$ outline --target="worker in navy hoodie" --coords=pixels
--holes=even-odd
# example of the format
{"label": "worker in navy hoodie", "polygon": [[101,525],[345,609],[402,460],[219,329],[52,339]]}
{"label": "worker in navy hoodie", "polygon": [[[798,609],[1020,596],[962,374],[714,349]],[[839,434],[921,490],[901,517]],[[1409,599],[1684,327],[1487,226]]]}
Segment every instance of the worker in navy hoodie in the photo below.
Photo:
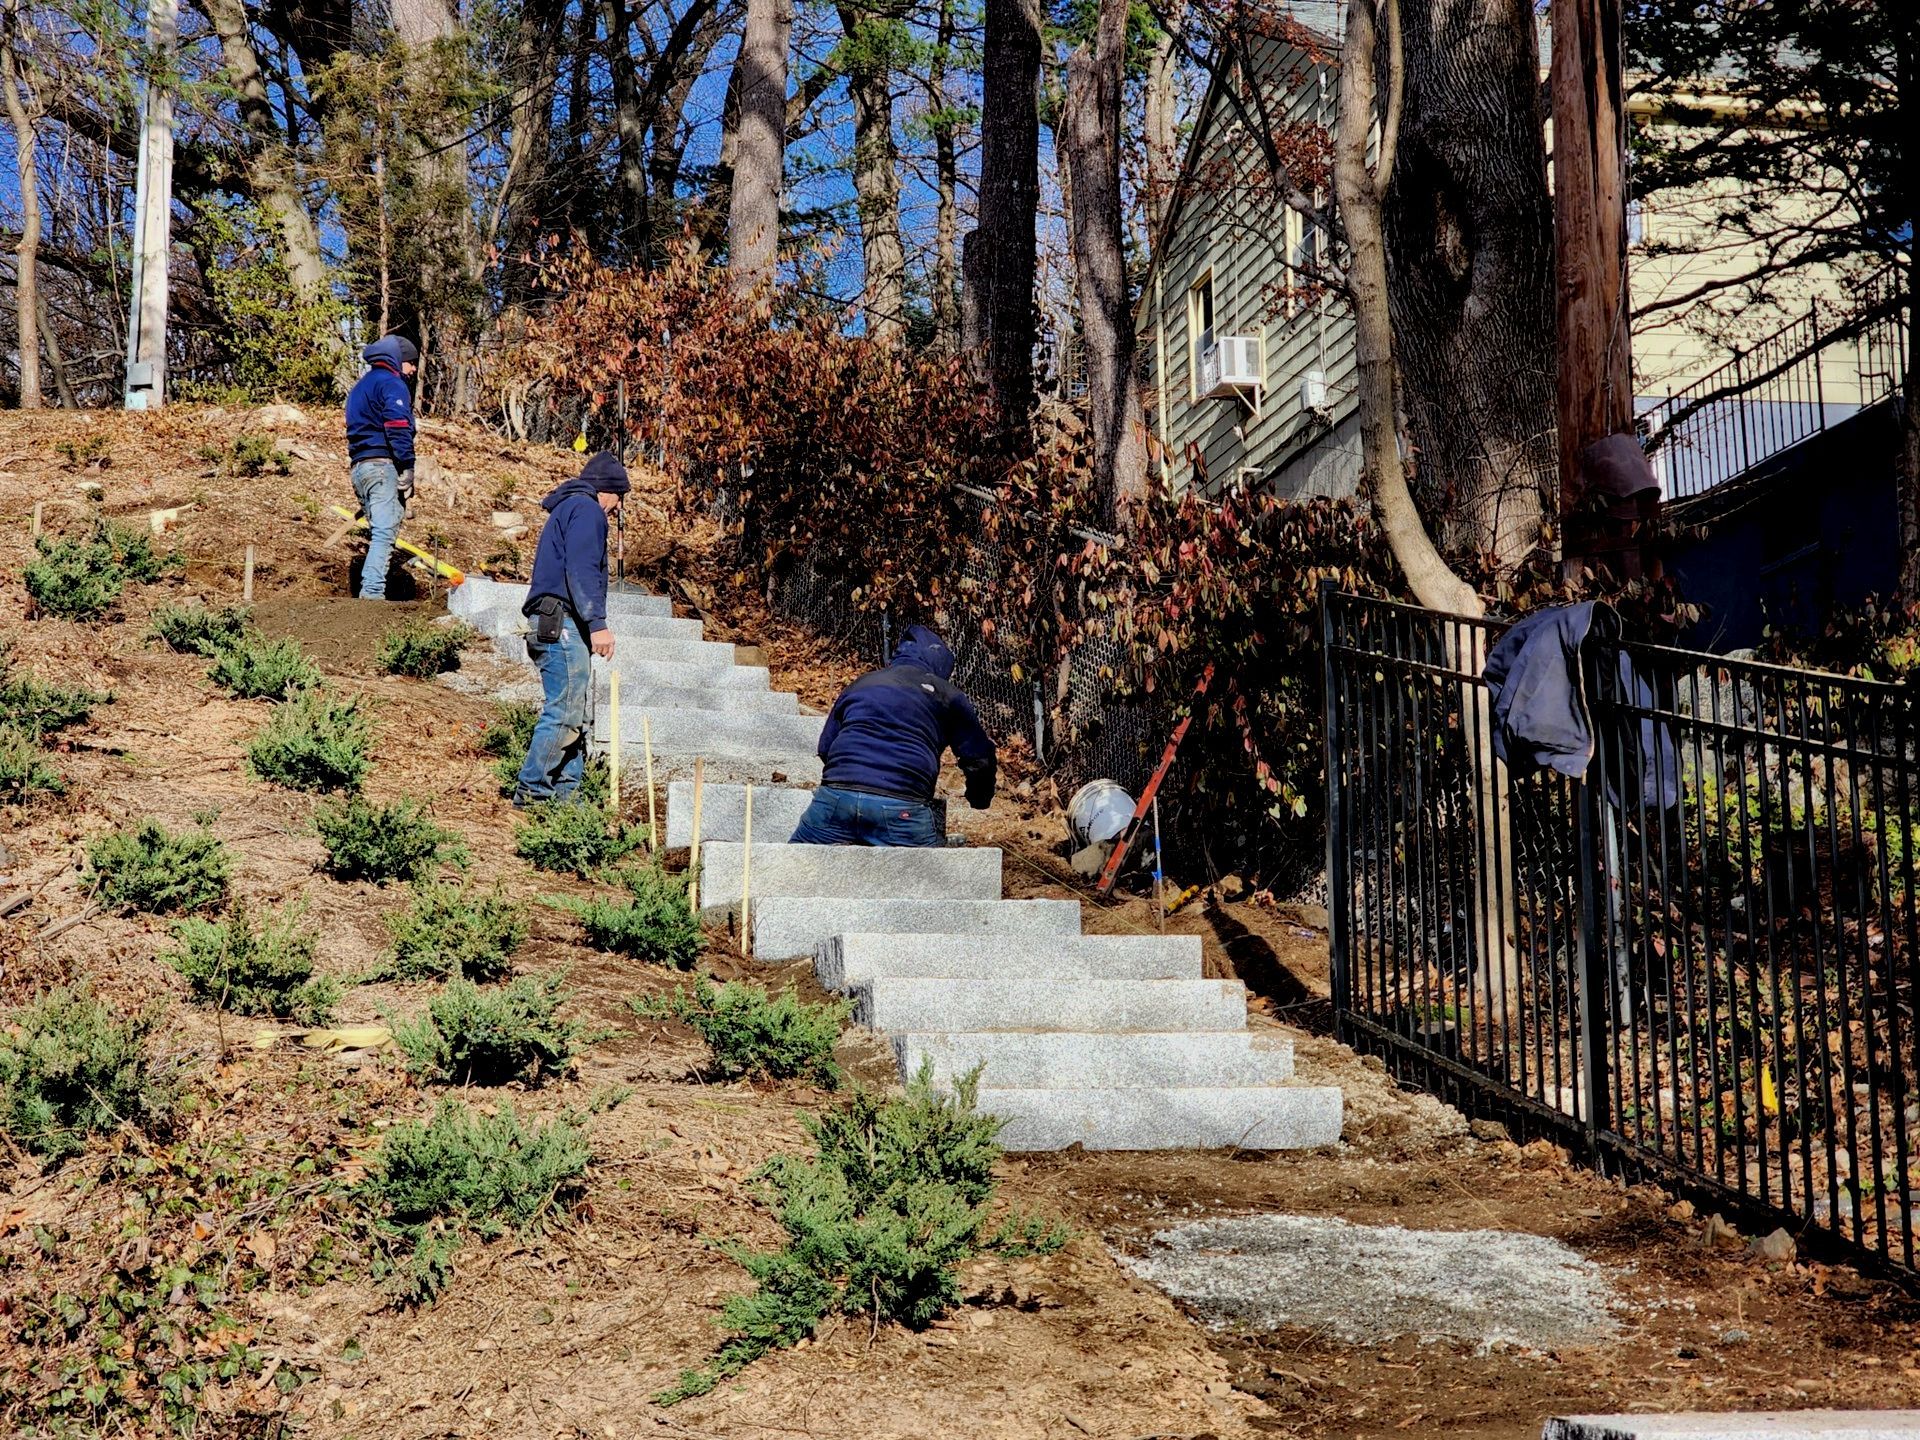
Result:
{"label": "worker in navy hoodie", "polygon": [[418,348],[402,335],[388,335],[364,347],[362,357],[370,366],[349,394],[345,413],[352,483],[371,535],[361,575],[360,599],[384,600],[392,549],[413,488],[415,426],[408,380],[416,371]]}
{"label": "worker in navy hoodie", "polygon": [[791,838],[792,842],[876,846],[937,846],[945,843],[932,808],[943,752],[951,749],[964,776],[967,802],[976,810],[989,807],[998,775],[995,748],[968,697],[950,681],[956,664],[952,652],[929,627],[914,625],[887,665],[852,682],[838,696],[823,727],[818,752],[823,762],[823,780]]}
{"label": "worker in navy hoodie", "polygon": [[542,675],[543,703],[513,797],[516,806],[574,798],[583,774],[592,680],[591,656],[613,659],[615,641],[608,622],[607,542],[610,518],[631,488],[625,467],[614,454],[603,452],[590,457],[579,476],[558,486],[541,503],[549,514],[538,543],[524,613],[531,623],[527,651]]}

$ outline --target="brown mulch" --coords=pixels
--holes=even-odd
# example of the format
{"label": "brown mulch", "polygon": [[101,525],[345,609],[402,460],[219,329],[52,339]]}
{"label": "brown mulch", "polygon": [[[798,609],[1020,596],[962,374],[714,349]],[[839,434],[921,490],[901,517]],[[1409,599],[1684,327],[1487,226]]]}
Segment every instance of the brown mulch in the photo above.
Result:
{"label": "brown mulch", "polygon": [[[345,1216],[303,1201],[270,1223],[247,1212],[200,1222],[193,1205],[153,1215],[115,1156],[138,1156],[146,1142],[120,1135],[50,1175],[0,1152],[0,1327],[23,1288],[81,1293],[125,1262],[129,1226],[175,1257],[214,1250],[264,1278],[234,1301],[255,1345],[303,1381],[288,1394],[228,1386],[221,1403],[296,1419],[312,1437],[787,1436],[1391,1436],[1421,1433],[1530,1439],[1554,1411],[1920,1404],[1920,1317],[1904,1294],[1831,1265],[1763,1263],[1701,1242],[1702,1220],[1651,1188],[1627,1189],[1571,1166],[1549,1147],[1470,1139],[1459,1116],[1325,1038],[1325,940],[1312,911],[1237,902],[1189,907],[1168,928],[1202,936],[1209,974],[1242,976],[1254,993],[1254,1024],[1293,1030],[1302,1079],[1343,1086],[1348,1129],[1336,1153],[1064,1155],[1007,1158],[1002,1191],[1013,1206],[1068,1222],[1077,1236],[1059,1257],[969,1266],[959,1312],[924,1333],[843,1323],[750,1369],[714,1395],[662,1412],[647,1397],[713,1351],[719,1305],[743,1280],[715,1243],[774,1239],[750,1177],[828,1097],[807,1088],[712,1084],[691,1033],[634,1017],[625,1002],[680,978],[589,951],[570,916],[534,903],[522,970],[566,969],[577,1015],[612,1033],[570,1078],[509,1097],[537,1115],[589,1109],[594,1158],[583,1201],[546,1235],[466,1247],[447,1295],[429,1309],[392,1309],[367,1275]],[[316,1055],[275,1039],[286,1025],[218,1018],[192,1003],[166,960],[164,923],[96,915],[43,942],[39,930],[86,913],[79,852],[91,836],[149,815],[177,825],[205,817],[238,858],[234,889],[251,902],[302,901],[320,932],[320,968],[346,977],[376,964],[404,889],[334,882],[319,871],[312,799],[254,783],[240,756],[268,709],[212,690],[201,662],[146,643],[147,612],[162,599],[238,600],[244,545],[256,544],[259,623],[302,640],[338,686],[378,700],[373,798],[417,797],[467,841],[474,878],[528,901],[586,887],[533,872],[512,854],[513,815],[473,745],[489,707],[455,688],[379,676],[370,661],[383,629],[409,606],[364,606],[341,597],[351,541],[330,547],[328,503],[351,503],[334,413],[287,437],[310,453],[288,477],[225,478],[196,454],[253,427],[240,412],[176,410],[148,417],[89,416],[109,443],[106,469],[73,473],[52,452],[73,418],[0,415],[0,631],[21,666],[116,697],[58,743],[68,794],[0,810],[0,894],[33,891],[31,902],[0,920],[0,1007],[74,979],[130,1010],[157,1007],[156,1043],[197,1097],[166,1151],[279,1166],[325,1152],[332,1175],[352,1179],[383,1129],[436,1103],[386,1059]],[[1616,1342],[1537,1356],[1433,1345],[1339,1346],[1306,1334],[1212,1335],[1113,1261],[1172,1222],[1270,1209],[1443,1230],[1497,1226],[1555,1236],[1607,1267],[1624,1302]],[[50,527],[78,520],[81,482],[102,484],[106,511],[141,522],[150,507],[194,504],[171,538],[192,560],[185,578],[130,589],[117,620],[97,627],[25,618],[26,514],[42,499]],[[631,571],[710,613],[715,635],[765,646],[777,683],[822,707],[853,670],[818,644],[755,613],[714,561],[711,522],[678,513],[662,482],[643,476],[629,531]],[[507,445],[478,427],[429,424],[426,439],[456,478],[423,494],[421,525],[457,565],[483,568],[503,547],[487,513],[498,503],[527,511],[578,459],[560,450]],[[1009,895],[1087,895],[1064,862],[1062,820],[1013,765],[1008,792],[985,817],[954,808],[959,829],[1006,850]],[[419,1009],[432,986],[385,983],[349,989],[338,1019],[352,1024]],[[806,966],[759,967],[717,936],[705,965],[818,994]],[[1089,931],[1149,933],[1153,912],[1141,897],[1087,907]],[[872,1084],[890,1074],[883,1048],[853,1035],[842,1058]]]}

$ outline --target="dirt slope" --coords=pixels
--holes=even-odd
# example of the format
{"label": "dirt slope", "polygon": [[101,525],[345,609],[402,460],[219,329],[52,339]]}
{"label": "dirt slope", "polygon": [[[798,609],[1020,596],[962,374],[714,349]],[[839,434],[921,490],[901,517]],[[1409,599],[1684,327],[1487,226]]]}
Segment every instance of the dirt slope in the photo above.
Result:
{"label": "dirt slope", "polygon": [[[631,1086],[630,1099],[594,1114],[587,1199],[542,1239],[467,1246],[445,1298],[421,1311],[389,1307],[327,1196],[328,1182],[355,1177],[383,1129],[434,1104],[389,1061],[314,1054],[255,1037],[286,1027],[226,1019],[188,1002],[158,923],[85,914],[77,852],[91,836],[151,815],[175,826],[203,816],[238,857],[235,891],[251,903],[303,899],[321,932],[320,968],[345,977],[373,965],[404,894],[319,874],[312,800],[249,780],[240,756],[267,707],[225,698],[204,680],[202,663],[146,644],[146,612],[161,599],[237,600],[247,543],[253,544],[262,625],[300,637],[339,686],[380,701],[372,797],[416,796],[466,839],[476,877],[526,899],[573,889],[514,858],[511,815],[473,744],[488,706],[459,688],[379,677],[370,657],[393,613],[341,599],[350,551],[326,506],[350,501],[336,414],[281,428],[295,452],[290,475],[232,476],[199,455],[266,428],[259,416],[188,409],[151,417],[0,416],[0,633],[24,668],[115,695],[56,755],[69,792],[0,811],[0,895],[32,894],[0,923],[0,1007],[76,978],[128,1009],[158,1012],[157,1040],[191,1095],[176,1136],[116,1135],[49,1175],[15,1152],[0,1158],[0,1396],[44,1395],[126,1364],[214,1363],[234,1343],[262,1357],[235,1382],[209,1387],[200,1434],[338,1436],[940,1436],[1534,1435],[1551,1409],[1916,1402],[1920,1389],[1913,1308],[1887,1289],[1823,1267],[1764,1265],[1698,1246],[1698,1224],[1650,1189],[1629,1193],[1567,1167],[1549,1150],[1475,1141],[1455,1114],[1392,1083],[1327,1038],[1301,1036],[1301,1077],[1347,1089],[1347,1141],[1331,1155],[1016,1156],[1002,1166],[1009,1201],[1075,1227],[1074,1243],[1051,1260],[977,1263],[960,1314],[923,1334],[840,1324],[703,1399],[663,1412],[647,1396],[712,1350],[719,1304],[743,1279],[714,1242],[774,1236],[746,1181],[760,1161],[800,1141],[799,1117],[825,1099],[807,1088],[705,1084],[698,1042],[677,1026],[636,1022],[624,1002],[672,981],[585,949],[568,917],[537,905],[522,971],[569,970],[578,1015],[613,1031],[570,1081],[511,1095],[522,1111],[554,1115]],[[1410,1343],[1361,1352],[1302,1334],[1213,1337],[1112,1260],[1170,1222],[1278,1208],[1453,1230],[1493,1224],[1558,1236],[1614,1268],[1627,1305],[1616,1344],[1532,1357]],[[130,591],[112,624],[28,620],[20,574],[34,502],[50,529],[80,525],[91,508],[141,523],[154,507],[193,505],[170,537],[190,558],[185,577]],[[577,458],[430,421],[423,443],[451,478],[427,478],[415,534],[460,566],[510,574],[517,563],[488,517],[497,504],[527,513]],[[714,633],[766,645],[779,684],[824,702],[849,671],[744,607],[709,553],[714,531],[643,476],[628,536],[633,572],[707,607]],[[1259,994],[1257,1025],[1324,1018],[1324,941],[1307,916],[1236,904],[1175,917],[1205,940],[1210,974],[1241,973]],[[219,1318],[163,1355],[88,1355],[47,1316],[56,1297],[167,1293],[182,1268],[216,1278]],[[1059,821],[1009,797],[971,828],[1008,849],[1011,894],[1076,894],[1056,851]],[[418,1010],[433,987],[387,983],[348,990],[342,1023]],[[1144,929],[1149,912],[1140,901],[1087,912],[1092,930]],[[850,1036],[843,1058],[876,1083],[888,1069],[872,1047]],[[720,939],[705,962],[722,975],[754,970]],[[485,689],[488,662],[476,658],[458,680]]]}

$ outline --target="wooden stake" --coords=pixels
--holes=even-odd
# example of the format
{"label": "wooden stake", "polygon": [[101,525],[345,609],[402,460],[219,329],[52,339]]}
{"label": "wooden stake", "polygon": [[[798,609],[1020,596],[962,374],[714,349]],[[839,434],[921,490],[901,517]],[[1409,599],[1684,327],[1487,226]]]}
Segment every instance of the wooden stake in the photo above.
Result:
{"label": "wooden stake", "polygon": [[646,773],[648,822],[649,826],[649,844],[651,849],[659,849],[659,838],[657,826],[653,758],[651,746],[650,713],[643,711],[643,739]]}
{"label": "wooden stake", "polygon": [[752,957],[752,940],[750,916],[750,892],[752,825],[752,784],[745,786],[744,803],[742,873],[742,893],[740,905],[741,940],[743,956]]}
{"label": "wooden stake", "polygon": [[243,603],[249,604],[253,603],[256,549],[252,543],[246,547],[245,556],[243,586]]}
{"label": "wooden stake", "polygon": [[620,710],[619,695],[620,683],[618,669],[610,666],[609,689],[609,792],[612,811],[617,823],[621,808],[620,782],[621,760]]}
{"label": "wooden stake", "polygon": [[1154,832],[1154,903],[1159,930],[1164,934],[1166,918],[1163,884],[1163,861],[1158,798],[1156,793],[1152,805],[1152,817]]}
{"label": "wooden stake", "polygon": [[39,537],[42,532],[44,502],[35,502],[32,511],[30,530],[30,537],[35,538]]}
{"label": "wooden stake", "polygon": [[694,913],[698,914],[698,897],[704,775],[704,757],[696,757],[693,784],[691,850],[689,867],[692,878],[690,882],[690,903]]}

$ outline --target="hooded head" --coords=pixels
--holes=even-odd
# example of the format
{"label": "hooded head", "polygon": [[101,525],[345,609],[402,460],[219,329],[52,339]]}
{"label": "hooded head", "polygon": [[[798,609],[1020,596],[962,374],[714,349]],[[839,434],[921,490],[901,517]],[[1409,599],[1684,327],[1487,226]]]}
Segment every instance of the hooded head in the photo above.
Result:
{"label": "hooded head", "polygon": [[632,489],[625,465],[612,452],[599,452],[589,459],[578,476],[560,483],[541,503],[550,513],[567,498],[578,495],[595,497],[601,494],[626,495]]}
{"label": "hooded head", "polygon": [[622,461],[612,452],[601,451],[595,454],[587,461],[578,479],[591,483],[596,493],[627,494],[631,488],[628,473]]}
{"label": "hooded head", "polygon": [[950,680],[955,667],[955,657],[948,647],[933,630],[923,625],[912,625],[908,630],[902,643],[895,649],[891,665],[913,665],[929,671],[942,681]]}
{"label": "hooded head", "polygon": [[370,364],[384,363],[398,373],[404,365],[417,365],[419,354],[417,346],[403,335],[389,334],[363,347],[362,358]]}

